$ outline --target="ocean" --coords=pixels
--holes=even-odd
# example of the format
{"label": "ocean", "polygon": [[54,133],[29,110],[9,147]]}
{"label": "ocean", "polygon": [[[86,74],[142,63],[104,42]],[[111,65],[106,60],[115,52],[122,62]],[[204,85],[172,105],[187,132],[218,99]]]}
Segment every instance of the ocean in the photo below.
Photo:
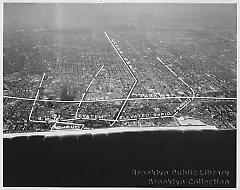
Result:
{"label": "ocean", "polygon": [[52,137],[44,138],[40,136],[36,137],[21,137],[3,140],[3,186],[24,186],[59,187],[236,187],[236,131],[228,131],[160,131],[138,132],[128,132],[119,134],[78,136],[56,137]]}

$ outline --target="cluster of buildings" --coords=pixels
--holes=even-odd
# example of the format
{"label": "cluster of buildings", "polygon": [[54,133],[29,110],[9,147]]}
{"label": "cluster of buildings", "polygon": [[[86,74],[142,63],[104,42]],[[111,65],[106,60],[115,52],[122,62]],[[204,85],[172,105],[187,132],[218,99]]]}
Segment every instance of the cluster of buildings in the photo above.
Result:
{"label": "cluster of buildings", "polygon": [[[42,75],[46,73],[38,99],[67,100],[80,101],[85,93],[84,100],[108,100],[126,98],[134,83],[134,79],[127,67],[129,67],[137,79],[137,84],[131,94],[130,98],[152,98],[178,96],[192,96],[192,91],[179,78],[183,79],[194,91],[196,96],[236,97],[236,49],[231,40],[219,37],[215,38],[210,35],[201,35],[192,31],[188,33],[175,32],[165,33],[160,30],[149,29],[149,32],[132,30],[121,32],[109,32],[109,36],[113,37],[112,42],[128,66],[126,67],[102,32],[80,34],[56,33],[45,30],[25,33],[21,32],[4,38],[4,51],[3,55],[4,65],[4,82],[9,89],[4,91],[4,95],[31,98],[35,98]],[[202,104],[203,100],[199,100],[199,104],[190,104],[177,115],[181,116],[188,115],[205,123],[218,126],[220,128],[236,128],[236,101],[229,103],[223,101],[212,104],[210,100]],[[49,124],[32,124],[27,121],[33,101],[15,101],[4,98],[4,130],[17,131],[45,130],[49,129]],[[173,115],[175,108],[185,100],[179,102],[169,101],[143,101],[142,102],[128,101],[120,116],[120,120],[134,119],[144,117],[153,117]],[[77,117],[85,119],[91,118],[96,119],[102,118],[107,119],[114,119],[125,101],[107,101],[109,102],[82,103]],[[49,120],[57,111],[63,119],[73,118],[77,109],[77,104],[45,103],[37,102],[33,117],[38,120]],[[141,125],[155,125],[164,123],[161,119],[142,121]],[[127,121],[125,126],[138,125],[139,121]],[[165,123],[175,125],[171,119]],[[160,57],[164,64],[160,63],[156,57]],[[104,67],[96,77],[96,74],[104,64]],[[62,94],[67,95],[68,99],[63,98]],[[169,67],[176,75],[170,72]]]}

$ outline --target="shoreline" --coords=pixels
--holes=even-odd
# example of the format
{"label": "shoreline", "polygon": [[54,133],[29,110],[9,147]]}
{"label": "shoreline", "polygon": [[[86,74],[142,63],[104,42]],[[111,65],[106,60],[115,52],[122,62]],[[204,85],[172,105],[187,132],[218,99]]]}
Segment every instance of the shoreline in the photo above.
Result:
{"label": "shoreline", "polygon": [[3,134],[3,138],[27,137],[36,136],[53,137],[58,136],[56,137],[71,136],[94,135],[101,135],[105,134],[105,135],[117,133],[132,132],[136,132],[157,131],[183,131],[181,132],[188,131],[201,131],[206,130],[217,131],[221,131],[221,129],[219,129],[214,126],[210,126],[206,125],[208,126],[191,126],[171,127],[125,127],[107,128],[99,129],[79,130],[62,130],[38,132],[15,133],[9,133]]}

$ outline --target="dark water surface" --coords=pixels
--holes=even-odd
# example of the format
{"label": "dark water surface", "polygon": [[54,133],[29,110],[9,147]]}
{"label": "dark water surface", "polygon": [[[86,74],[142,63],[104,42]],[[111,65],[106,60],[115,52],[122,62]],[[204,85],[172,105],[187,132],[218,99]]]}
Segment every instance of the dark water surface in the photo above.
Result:
{"label": "dark water surface", "polygon": [[[4,172],[4,186],[79,186],[136,187],[177,187],[176,183],[172,184],[150,184],[149,179],[178,179],[186,181],[194,176],[170,175],[174,170],[221,170],[229,171],[230,176],[200,176],[210,179],[216,178],[228,180],[228,184],[207,185],[202,183],[190,185],[182,183],[181,187],[235,187],[236,167],[236,131],[191,131],[185,132],[159,131],[157,132],[137,132],[118,134],[91,136],[67,137],[61,138],[57,137],[47,138],[39,137],[4,139],[3,146]],[[142,172],[151,170],[160,171],[166,171],[170,174],[165,176],[154,176]],[[134,171],[141,171],[141,174],[135,175]],[[199,174],[196,178],[200,178]]]}

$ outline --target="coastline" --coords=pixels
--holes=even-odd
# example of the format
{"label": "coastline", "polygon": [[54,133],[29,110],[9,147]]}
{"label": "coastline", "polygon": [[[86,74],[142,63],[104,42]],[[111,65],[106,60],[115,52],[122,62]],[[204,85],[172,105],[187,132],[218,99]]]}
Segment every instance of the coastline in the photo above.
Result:
{"label": "coastline", "polygon": [[211,130],[220,131],[219,129],[214,126],[210,126],[208,125],[206,126],[191,126],[171,127],[125,127],[105,128],[99,129],[79,130],[62,130],[38,132],[15,133],[9,133],[3,134],[3,138],[27,137],[34,136],[54,137],[55,136],[63,137],[64,136],[71,136],[92,135],[97,135],[104,134],[106,135],[114,133],[135,132],[156,131],[183,131],[181,132],[188,131],[196,131]]}

